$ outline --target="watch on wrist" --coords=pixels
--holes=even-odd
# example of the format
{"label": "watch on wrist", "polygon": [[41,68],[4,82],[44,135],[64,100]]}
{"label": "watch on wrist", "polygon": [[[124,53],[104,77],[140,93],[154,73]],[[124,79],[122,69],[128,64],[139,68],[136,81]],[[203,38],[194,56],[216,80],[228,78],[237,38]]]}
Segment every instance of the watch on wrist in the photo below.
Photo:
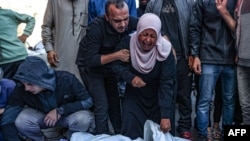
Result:
{"label": "watch on wrist", "polygon": [[64,111],[65,110],[61,107],[57,108],[57,114],[62,115],[63,115]]}

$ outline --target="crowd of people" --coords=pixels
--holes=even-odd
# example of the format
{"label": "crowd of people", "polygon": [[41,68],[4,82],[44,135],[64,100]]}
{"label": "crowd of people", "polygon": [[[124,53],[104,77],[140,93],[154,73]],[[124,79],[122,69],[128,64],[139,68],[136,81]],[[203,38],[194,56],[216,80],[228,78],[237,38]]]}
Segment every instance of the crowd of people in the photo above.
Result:
{"label": "crowd of people", "polygon": [[[44,141],[49,140],[41,130],[58,126],[62,127],[65,140],[70,140],[71,135],[75,132],[87,132],[95,135],[104,134],[121,134],[132,139],[143,138],[143,128],[146,120],[151,120],[160,125],[160,130],[176,135],[189,140],[206,141],[223,138],[223,126],[237,124],[250,125],[249,105],[250,101],[248,91],[250,87],[250,79],[248,74],[250,70],[250,33],[250,1],[244,0],[137,0],[140,6],[136,7],[136,0],[70,0],[66,1],[48,0],[42,25],[41,38],[46,51],[48,64],[41,58],[34,56],[28,56],[24,43],[34,30],[35,19],[31,16],[0,7],[0,121],[0,140],[7,141],[31,140],[38,141]],[[195,111],[192,110],[192,102],[191,95],[194,82],[197,93]],[[22,36],[17,36],[16,31],[19,23],[26,23]],[[124,94],[120,93],[120,82],[124,82]],[[191,131],[193,125],[197,131],[195,136]],[[175,117],[175,111],[179,113],[179,119]],[[210,110],[214,111],[211,121]],[[192,119],[193,111],[197,117]],[[213,101],[215,107],[210,107]]]}

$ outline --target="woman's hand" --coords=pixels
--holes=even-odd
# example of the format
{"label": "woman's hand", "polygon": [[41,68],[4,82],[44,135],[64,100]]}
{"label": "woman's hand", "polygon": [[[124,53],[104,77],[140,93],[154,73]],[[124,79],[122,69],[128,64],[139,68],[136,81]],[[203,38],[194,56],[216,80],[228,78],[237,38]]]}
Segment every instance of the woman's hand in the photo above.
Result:
{"label": "woman's hand", "polygon": [[161,119],[160,126],[161,130],[165,133],[171,131],[171,124],[170,119]]}
{"label": "woman's hand", "polygon": [[137,76],[136,75],[132,81],[132,86],[134,87],[141,88],[139,87],[143,87],[147,84],[139,77]]}

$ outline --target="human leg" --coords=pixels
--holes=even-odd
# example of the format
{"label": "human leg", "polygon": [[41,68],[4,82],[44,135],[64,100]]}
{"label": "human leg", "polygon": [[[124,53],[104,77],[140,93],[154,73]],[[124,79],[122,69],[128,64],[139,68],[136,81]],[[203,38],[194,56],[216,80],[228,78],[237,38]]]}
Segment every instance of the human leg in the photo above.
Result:
{"label": "human leg", "polygon": [[0,66],[3,70],[4,71],[4,75],[3,78],[12,79],[13,79],[13,77],[20,64],[24,61],[22,60],[14,62],[10,63],[2,64]]}
{"label": "human leg", "polygon": [[190,129],[192,125],[191,123],[192,105],[191,98],[192,80],[192,73],[190,69],[189,68],[187,60],[184,58],[182,58],[178,61],[177,66],[177,95],[178,109],[179,115],[177,131],[181,134],[182,137],[188,139],[192,139],[192,136],[190,132]]}
{"label": "human leg", "polygon": [[109,117],[113,127],[116,134],[119,134],[121,129],[121,112],[120,99],[118,90],[117,85],[118,82],[116,77],[115,75],[111,75],[107,77],[105,77],[105,84],[106,90],[108,101],[109,107],[108,109],[109,113]]}
{"label": "human leg", "polygon": [[221,81],[220,77],[219,77],[216,83],[215,90],[214,103],[213,120],[214,120],[213,125],[212,134],[213,138],[217,139],[221,138],[221,133],[220,126],[219,126],[222,113],[222,106],[223,104],[221,95],[222,91],[221,86]]}
{"label": "human leg", "polygon": [[43,126],[44,125],[43,120],[45,116],[45,114],[38,111],[34,109],[30,108],[26,108],[24,109],[23,109],[21,113],[20,113],[16,119],[15,124],[20,134],[30,139],[37,141],[44,141],[45,137],[41,131],[41,126]]}
{"label": "human leg", "polygon": [[242,116],[242,110],[240,105],[239,100],[238,88],[236,88],[235,102],[235,106],[234,119],[234,124],[237,125],[241,125],[243,121]]}
{"label": "human leg", "polygon": [[68,129],[68,132],[67,137],[70,138],[72,134],[72,133],[77,132],[88,132],[93,133],[95,129],[95,126],[94,117],[93,113],[87,110],[82,110],[71,114],[67,116],[62,116],[59,120],[56,125],[64,127]]}
{"label": "human leg", "polygon": [[82,66],[78,66],[79,73],[83,83],[84,83],[85,88],[89,91],[88,80],[88,75],[87,77],[88,73],[87,68],[85,68]]}
{"label": "human leg", "polygon": [[242,111],[243,124],[248,125],[250,125],[250,93],[249,94],[250,88],[250,77],[249,73],[250,71],[250,67],[246,67],[240,66],[238,64],[237,69],[237,75],[238,89],[239,99]]}
{"label": "human leg", "polygon": [[235,107],[235,101],[236,85],[236,71],[233,65],[226,65],[222,67],[224,68],[223,69],[221,75],[222,94],[223,106],[223,125],[232,125],[233,123]]}
{"label": "human leg", "polygon": [[108,118],[108,102],[105,85],[104,83],[104,79],[102,75],[97,73],[90,73],[92,74],[88,75],[88,83],[90,94],[93,100],[94,104],[94,111],[96,130],[96,134],[105,134],[109,133]]}
{"label": "human leg", "polygon": [[207,130],[209,123],[210,117],[209,119],[210,111],[210,103],[212,100],[213,95],[213,91],[215,87],[215,84],[219,75],[220,71],[219,70],[219,66],[215,65],[207,64],[202,64],[202,73],[199,80],[199,96],[197,106],[197,120],[198,134],[202,136],[207,136]]}

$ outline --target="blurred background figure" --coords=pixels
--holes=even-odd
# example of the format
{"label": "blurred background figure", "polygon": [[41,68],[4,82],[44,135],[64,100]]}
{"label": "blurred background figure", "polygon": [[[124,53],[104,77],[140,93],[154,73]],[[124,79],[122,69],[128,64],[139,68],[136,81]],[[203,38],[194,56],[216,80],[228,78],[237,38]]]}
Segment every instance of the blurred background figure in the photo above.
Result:
{"label": "blurred background figure", "polygon": [[145,12],[145,11],[147,4],[150,0],[138,0],[139,2],[139,6],[137,8],[137,17],[141,17]]}
{"label": "blurred background figure", "polygon": [[[95,17],[99,16],[104,15],[106,11],[105,10],[105,4],[107,0],[89,0],[88,7],[88,23],[90,23]],[[127,4],[129,8],[129,15],[132,16],[137,17],[136,6],[136,1],[134,0],[125,0],[125,1]]]}

